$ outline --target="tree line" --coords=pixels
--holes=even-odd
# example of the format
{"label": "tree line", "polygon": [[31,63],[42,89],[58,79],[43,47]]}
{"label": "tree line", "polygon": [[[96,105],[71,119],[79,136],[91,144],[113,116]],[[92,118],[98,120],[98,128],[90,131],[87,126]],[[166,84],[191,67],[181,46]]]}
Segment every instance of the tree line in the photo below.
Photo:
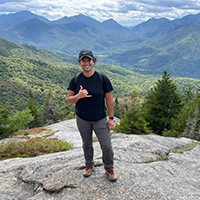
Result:
{"label": "tree line", "polygon": [[115,99],[115,115],[121,117],[120,123],[115,127],[115,131],[130,134],[144,134],[152,132],[163,136],[178,137],[186,137],[191,138],[196,140],[200,140],[200,93],[197,93],[196,97],[192,92],[190,87],[182,98],[177,92],[177,87],[170,75],[164,70],[162,78],[158,80],[153,88],[149,92],[142,103],[136,92],[133,92],[129,99],[129,105],[125,107],[124,111],[120,110],[119,104]]}
{"label": "tree line", "polygon": [[34,97],[31,89],[29,89],[29,93],[27,103],[26,109],[25,109],[21,111],[14,111],[8,107],[8,106],[1,109],[0,110],[0,138],[2,138],[6,137],[20,129],[24,130],[24,134],[28,134],[28,130],[29,128],[33,128],[58,122],[60,120],[71,118],[73,117],[73,113],[70,112],[70,109],[68,105],[64,102],[57,101],[57,100],[51,91],[50,91],[46,94],[46,98],[43,105],[41,107],[38,103]]}
{"label": "tree line", "polygon": [[[123,98],[115,98],[114,102],[115,110],[115,116],[120,118],[120,123],[115,126],[115,131],[130,134],[146,134],[152,132],[164,136],[179,137],[183,136],[198,140],[200,140],[200,94],[195,96],[190,87],[183,97],[177,91],[177,87],[170,75],[165,70],[161,79],[157,80],[154,87],[153,86],[144,98],[139,97],[137,92],[133,91],[129,97]],[[37,127],[57,122],[60,120],[72,118],[74,117],[74,106],[70,106],[66,101],[61,102],[56,99],[51,91],[46,94],[46,98],[42,106],[38,105],[38,104],[34,97],[31,89],[30,88],[27,102],[27,106],[25,110],[15,112],[7,107],[0,109],[0,138],[5,137],[18,130]]]}

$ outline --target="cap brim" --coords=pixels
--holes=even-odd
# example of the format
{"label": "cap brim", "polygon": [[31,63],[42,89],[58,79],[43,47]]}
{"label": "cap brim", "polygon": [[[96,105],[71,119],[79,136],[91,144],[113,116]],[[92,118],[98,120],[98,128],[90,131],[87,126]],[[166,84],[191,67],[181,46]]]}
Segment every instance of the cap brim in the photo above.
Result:
{"label": "cap brim", "polygon": [[92,61],[93,59],[93,57],[88,55],[83,55],[83,56],[79,58],[79,62],[81,60],[85,57],[87,57],[91,59]]}

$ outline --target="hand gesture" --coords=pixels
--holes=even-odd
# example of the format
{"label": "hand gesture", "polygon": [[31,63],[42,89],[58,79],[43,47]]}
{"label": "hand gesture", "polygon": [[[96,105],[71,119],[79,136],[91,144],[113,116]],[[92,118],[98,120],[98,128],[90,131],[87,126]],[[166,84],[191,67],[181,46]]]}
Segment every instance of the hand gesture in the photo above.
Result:
{"label": "hand gesture", "polygon": [[82,85],[80,85],[80,89],[78,93],[79,98],[83,98],[92,97],[92,95],[88,95],[88,91],[85,89],[83,89]]}

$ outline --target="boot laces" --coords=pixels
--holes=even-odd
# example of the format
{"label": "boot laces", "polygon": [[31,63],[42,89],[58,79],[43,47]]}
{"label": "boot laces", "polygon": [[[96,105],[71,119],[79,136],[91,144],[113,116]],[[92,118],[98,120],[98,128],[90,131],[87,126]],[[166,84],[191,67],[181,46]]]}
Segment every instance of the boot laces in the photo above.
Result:
{"label": "boot laces", "polygon": [[109,174],[114,175],[114,170],[110,170],[112,171],[107,171]]}
{"label": "boot laces", "polygon": [[91,167],[87,167],[86,165],[85,170],[87,171],[93,168]]}

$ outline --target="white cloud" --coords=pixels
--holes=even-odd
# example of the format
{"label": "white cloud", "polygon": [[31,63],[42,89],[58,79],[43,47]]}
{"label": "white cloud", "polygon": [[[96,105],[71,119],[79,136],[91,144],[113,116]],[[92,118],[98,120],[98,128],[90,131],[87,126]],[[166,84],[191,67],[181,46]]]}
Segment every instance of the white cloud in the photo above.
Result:
{"label": "white cloud", "polygon": [[28,10],[33,12],[33,13],[41,15],[51,20],[58,19],[65,16],[69,16],[68,17],[80,14],[84,14],[90,16],[95,19],[99,21],[103,21],[112,18],[123,25],[133,25],[140,22],[145,21],[152,17],[157,18],[165,17],[171,20],[177,18],[182,17],[188,14],[195,14],[200,12],[200,0],[135,0],[129,0],[125,1],[119,0],[98,0],[100,1],[92,0],[82,0],[84,1],[76,0],[58,0],[54,1],[50,0],[1,0],[0,5],[0,14],[19,11],[24,10]]}

